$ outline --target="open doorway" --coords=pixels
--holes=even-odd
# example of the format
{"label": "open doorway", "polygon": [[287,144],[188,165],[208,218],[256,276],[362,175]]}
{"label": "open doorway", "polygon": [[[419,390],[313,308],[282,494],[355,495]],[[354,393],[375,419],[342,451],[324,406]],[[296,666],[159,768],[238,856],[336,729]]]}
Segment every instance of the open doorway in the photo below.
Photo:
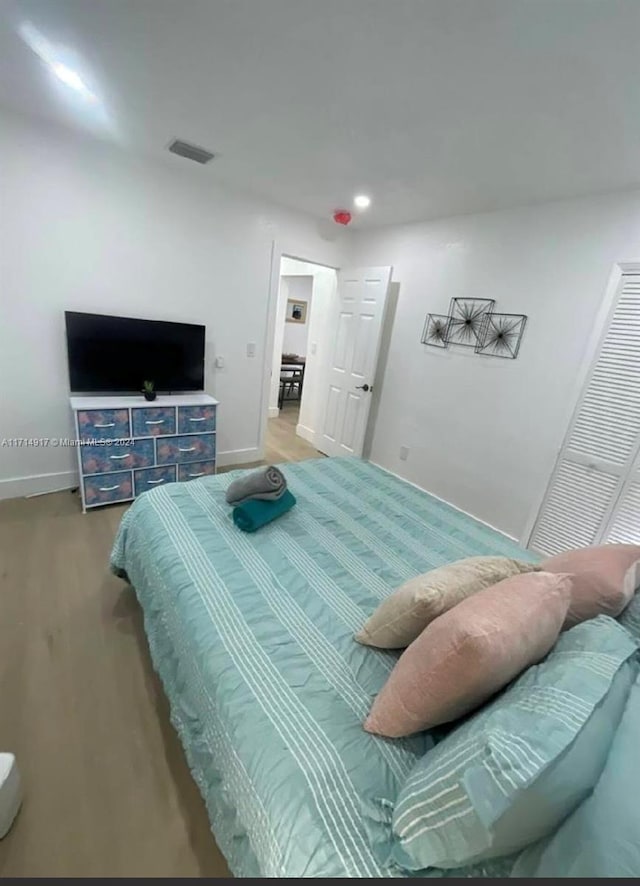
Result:
{"label": "open doorway", "polygon": [[336,291],[337,275],[334,269],[283,256],[280,263],[267,427],[265,442],[265,458],[269,461],[299,460],[316,457],[321,454],[314,445],[320,419],[322,388],[322,373],[328,347],[326,339],[328,323]]}

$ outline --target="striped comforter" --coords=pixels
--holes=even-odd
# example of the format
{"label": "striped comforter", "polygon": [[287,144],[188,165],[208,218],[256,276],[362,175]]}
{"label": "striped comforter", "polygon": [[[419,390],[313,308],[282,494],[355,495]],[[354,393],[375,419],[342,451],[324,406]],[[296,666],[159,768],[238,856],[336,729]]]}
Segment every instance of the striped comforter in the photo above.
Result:
{"label": "striped comforter", "polygon": [[180,736],[192,771],[205,800],[216,839],[236,876],[378,877],[403,875],[390,860],[390,815],[400,787],[415,762],[433,743],[427,734],[392,742],[364,733],[361,723],[394,663],[395,654],[358,646],[351,637],[383,597],[407,578],[463,556],[486,554],[524,555],[515,545],[485,526],[374,467],[355,459],[319,459],[282,467],[299,505],[283,518],[249,537],[234,528],[223,494],[236,473],[153,489],[136,500],[123,519],[112,552],[112,569],[127,574],[143,608],[151,654],[170,702],[172,720]]}

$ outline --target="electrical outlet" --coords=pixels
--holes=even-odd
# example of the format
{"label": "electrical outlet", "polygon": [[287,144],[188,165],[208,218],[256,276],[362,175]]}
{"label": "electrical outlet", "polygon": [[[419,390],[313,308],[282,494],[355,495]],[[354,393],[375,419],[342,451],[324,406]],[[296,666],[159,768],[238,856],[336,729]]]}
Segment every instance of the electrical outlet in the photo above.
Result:
{"label": "electrical outlet", "polygon": [[251,358],[255,357],[256,349],[256,342],[248,342],[246,348],[247,358]]}
{"label": "electrical outlet", "polygon": [[215,367],[219,369],[224,369],[225,365],[225,360],[223,356],[219,356],[215,358]]}
{"label": "electrical outlet", "polygon": [[403,445],[403,446],[400,447],[400,451],[399,456],[400,460],[405,461],[407,460],[409,453],[409,447]]}
{"label": "electrical outlet", "polygon": [[317,351],[317,342],[312,342],[311,345],[310,352],[311,350],[311,355],[316,355]]}

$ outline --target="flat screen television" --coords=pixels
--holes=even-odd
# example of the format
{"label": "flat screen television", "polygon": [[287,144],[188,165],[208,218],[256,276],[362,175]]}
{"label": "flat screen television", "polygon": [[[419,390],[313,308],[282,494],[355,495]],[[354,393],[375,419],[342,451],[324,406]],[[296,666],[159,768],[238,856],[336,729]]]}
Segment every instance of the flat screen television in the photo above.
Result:
{"label": "flat screen television", "polygon": [[157,392],[203,391],[204,374],[205,326],[198,325],[65,311],[65,315],[70,387],[71,392],[86,393],[139,393],[145,380],[153,381]]}

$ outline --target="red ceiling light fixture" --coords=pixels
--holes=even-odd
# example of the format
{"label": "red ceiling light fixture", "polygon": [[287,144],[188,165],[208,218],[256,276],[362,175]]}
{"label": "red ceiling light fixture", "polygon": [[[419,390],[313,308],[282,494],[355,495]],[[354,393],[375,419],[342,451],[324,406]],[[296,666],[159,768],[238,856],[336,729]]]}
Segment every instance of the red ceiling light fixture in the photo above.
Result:
{"label": "red ceiling light fixture", "polygon": [[352,215],[349,211],[344,209],[340,209],[335,211],[333,215],[333,220],[337,223],[345,226],[349,224],[352,219]]}

